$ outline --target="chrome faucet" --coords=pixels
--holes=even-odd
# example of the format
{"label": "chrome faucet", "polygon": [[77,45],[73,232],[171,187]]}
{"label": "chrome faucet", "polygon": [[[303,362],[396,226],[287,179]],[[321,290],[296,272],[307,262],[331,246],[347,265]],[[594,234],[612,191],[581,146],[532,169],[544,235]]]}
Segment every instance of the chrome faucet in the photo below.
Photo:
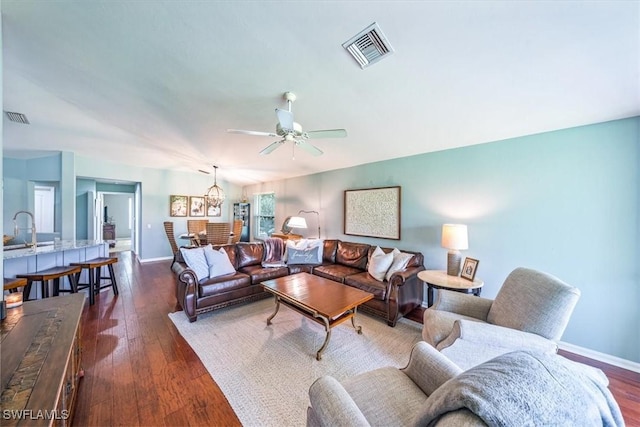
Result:
{"label": "chrome faucet", "polygon": [[25,244],[34,248],[38,247],[37,246],[36,229],[34,216],[31,212],[22,210],[15,213],[13,218],[14,224],[14,236],[17,237],[19,229],[16,219],[19,214],[23,213],[29,215],[31,218],[31,224],[32,240],[31,244]]}

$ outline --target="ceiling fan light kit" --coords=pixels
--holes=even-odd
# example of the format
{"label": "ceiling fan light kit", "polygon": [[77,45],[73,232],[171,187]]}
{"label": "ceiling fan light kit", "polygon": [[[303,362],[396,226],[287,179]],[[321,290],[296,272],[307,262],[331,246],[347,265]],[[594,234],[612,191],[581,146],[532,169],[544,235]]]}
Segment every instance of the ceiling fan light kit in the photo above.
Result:
{"label": "ceiling fan light kit", "polygon": [[293,142],[292,149],[295,149],[296,145],[314,156],[322,155],[323,151],[308,142],[307,139],[332,138],[342,138],[347,136],[346,129],[337,129],[310,131],[304,131],[301,125],[294,121],[292,110],[292,104],[297,98],[295,94],[291,92],[284,92],[283,97],[287,102],[287,110],[276,108],[275,110],[278,121],[275,133],[247,130],[227,129],[227,133],[234,133],[255,136],[281,137],[281,139],[272,143],[259,152],[260,156],[269,154],[287,142]]}

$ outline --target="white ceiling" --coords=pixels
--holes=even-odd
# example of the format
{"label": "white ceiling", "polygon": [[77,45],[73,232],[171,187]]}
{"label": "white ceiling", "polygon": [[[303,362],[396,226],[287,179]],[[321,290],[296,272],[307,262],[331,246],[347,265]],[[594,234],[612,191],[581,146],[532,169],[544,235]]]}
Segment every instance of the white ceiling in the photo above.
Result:
{"label": "white ceiling", "polygon": [[[4,119],[4,156],[19,156],[21,150],[63,150],[133,165],[195,172],[219,165],[218,178],[239,184],[251,184],[450,148],[633,116],[640,114],[640,3],[636,1],[422,1],[58,1],[2,0],[4,110],[25,113],[32,124],[23,126]],[[276,123],[275,108],[287,108],[281,94],[292,90],[299,98],[293,105],[294,118],[307,130],[347,128],[348,138],[313,140],[326,153],[318,158],[298,149],[292,161],[292,144],[263,157],[257,153],[276,139],[225,133],[228,128],[274,132]],[[363,71],[340,45],[373,22],[378,23],[396,52]]]}

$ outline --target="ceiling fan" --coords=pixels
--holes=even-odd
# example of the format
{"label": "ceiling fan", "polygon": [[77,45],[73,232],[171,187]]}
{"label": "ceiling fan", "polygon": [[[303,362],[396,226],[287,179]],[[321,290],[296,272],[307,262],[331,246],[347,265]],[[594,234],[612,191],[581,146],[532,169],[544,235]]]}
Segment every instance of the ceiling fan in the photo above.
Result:
{"label": "ceiling fan", "polygon": [[287,102],[289,110],[275,109],[278,120],[275,133],[245,130],[227,129],[227,132],[257,136],[281,137],[281,139],[270,144],[259,153],[265,155],[272,152],[289,141],[294,143],[293,148],[297,146],[315,156],[323,155],[323,151],[308,142],[307,139],[332,138],[339,138],[346,137],[347,133],[345,129],[315,130],[317,131],[303,131],[302,126],[298,123],[294,122],[291,106],[296,99],[296,95],[291,92],[285,92],[283,97]]}

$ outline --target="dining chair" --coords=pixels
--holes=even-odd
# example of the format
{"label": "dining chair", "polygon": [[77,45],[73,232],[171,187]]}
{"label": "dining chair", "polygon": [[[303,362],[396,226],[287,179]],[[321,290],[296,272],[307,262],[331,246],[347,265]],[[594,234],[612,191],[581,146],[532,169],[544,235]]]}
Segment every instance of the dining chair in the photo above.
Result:
{"label": "dining chair", "polygon": [[172,263],[171,268],[176,261],[176,255],[179,249],[179,248],[175,239],[174,230],[174,223],[171,221],[165,221],[164,224],[165,231],[171,247],[173,254],[173,259]]}
{"label": "dining chair", "polygon": [[231,228],[230,223],[213,223],[211,222],[206,225],[207,234],[206,238],[207,240],[207,244],[220,245],[224,244],[228,244],[230,236]]}
{"label": "dining chair", "polygon": [[206,220],[187,220],[187,229],[188,233],[191,237],[192,244],[196,246],[200,246],[201,242],[200,237],[202,234],[206,233],[206,228],[209,221],[205,219]]}
{"label": "dining chair", "polygon": [[230,243],[235,243],[239,242],[241,237],[242,231],[243,221],[239,219],[235,219],[233,223],[233,235],[230,240]]}

